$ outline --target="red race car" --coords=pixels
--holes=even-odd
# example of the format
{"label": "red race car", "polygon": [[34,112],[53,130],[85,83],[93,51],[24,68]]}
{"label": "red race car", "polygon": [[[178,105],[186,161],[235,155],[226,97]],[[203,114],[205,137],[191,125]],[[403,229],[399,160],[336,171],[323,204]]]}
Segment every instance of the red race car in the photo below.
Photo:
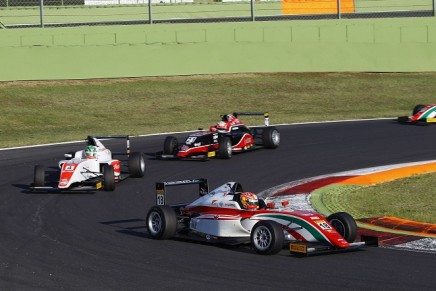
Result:
{"label": "red race car", "polygon": [[[206,159],[214,157],[225,159],[230,159],[233,153],[242,152],[263,148],[269,148],[273,149],[278,147],[280,142],[280,134],[276,127],[269,125],[269,113],[238,112],[231,114],[225,114],[221,116],[221,120],[217,124],[210,127],[209,130],[203,130],[192,134],[187,137],[183,143],[179,143],[175,136],[167,136],[164,142],[164,146],[163,151],[156,154],[156,157],[162,159]],[[249,115],[264,116],[264,126],[257,126],[248,128],[238,117],[244,115]]]}

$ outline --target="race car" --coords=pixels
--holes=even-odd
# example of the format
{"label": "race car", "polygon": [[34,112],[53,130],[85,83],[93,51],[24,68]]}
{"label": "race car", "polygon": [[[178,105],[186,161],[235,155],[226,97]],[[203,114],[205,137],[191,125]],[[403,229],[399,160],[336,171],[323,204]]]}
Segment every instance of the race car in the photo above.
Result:
{"label": "race car", "polygon": [[[201,130],[190,135],[185,139],[183,143],[179,143],[175,136],[167,136],[164,142],[163,151],[156,153],[157,159],[208,159],[214,157],[225,159],[231,158],[232,154],[242,152],[263,148],[269,148],[273,149],[278,147],[280,142],[280,134],[276,127],[269,125],[269,113],[259,113],[242,112],[238,113],[228,114],[221,115],[221,121],[207,130]],[[242,115],[259,115],[264,116],[264,126],[251,127],[249,128],[237,118]]]}
{"label": "race car", "polygon": [[398,117],[398,121],[401,123],[417,124],[421,124],[428,125],[426,124],[436,123],[436,104],[423,105],[421,104],[415,106],[412,112],[412,116],[404,116]]}
{"label": "race car", "polygon": [[[145,162],[142,154],[138,152],[130,153],[130,140],[129,136],[88,136],[86,140],[87,144],[86,148],[80,151],[67,153],[64,160],[59,161],[58,166],[58,170],[53,173],[46,171],[44,166],[40,165],[35,166],[34,171],[34,181],[30,188],[33,191],[87,191],[98,190],[113,191],[115,188],[115,183],[119,182],[129,177],[143,177],[145,173]],[[126,143],[126,153],[113,153],[102,144],[101,139],[125,139]],[[127,160],[114,159],[113,155],[122,155],[127,156]],[[55,181],[46,181],[47,177]],[[127,172],[123,169],[127,167]],[[54,180],[55,175],[58,179]]]}
{"label": "race car", "polygon": [[[366,245],[366,241],[355,242],[357,235],[357,228],[355,220],[348,213],[342,212],[334,213],[326,218],[315,212],[290,210],[282,205],[277,206],[262,199],[258,199],[254,193],[244,192],[241,185],[236,182],[228,182],[209,192],[208,180],[203,178],[178,181],[162,182],[156,183],[156,205],[151,207],[146,217],[146,227],[149,235],[152,239],[187,238],[206,242],[236,245],[241,244],[250,244],[256,253],[263,255],[269,255],[278,254],[287,243],[290,253],[305,256],[316,254],[354,250]],[[172,186],[187,185],[190,184],[198,184],[199,192],[199,198],[190,203],[167,205],[167,187]],[[370,242],[374,245],[374,239]]]}

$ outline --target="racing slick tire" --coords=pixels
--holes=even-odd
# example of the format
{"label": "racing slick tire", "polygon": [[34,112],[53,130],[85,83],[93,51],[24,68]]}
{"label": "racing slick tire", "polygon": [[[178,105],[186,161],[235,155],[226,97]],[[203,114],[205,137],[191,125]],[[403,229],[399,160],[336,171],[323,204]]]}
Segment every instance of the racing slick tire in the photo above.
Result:
{"label": "racing slick tire", "polygon": [[165,205],[158,206],[156,205],[151,208],[147,214],[146,223],[147,230],[151,238],[154,239],[164,240],[175,236],[177,228],[177,218],[175,210],[169,206]]}
{"label": "racing slick tire", "polygon": [[172,155],[170,154],[175,154],[177,153],[178,141],[176,137],[172,136],[168,136],[165,138],[164,145],[163,154]]}
{"label": "racing slick tire", "polygon": [[114,168],[110,165],[106,164],[102,166],[103,178],[103,189],[106,191],[113,191],[115,188],[115,181]]}
{"label": "racing slick tire", "polygon": [[218,146],[218,157],[222,159],[230,159],[232,155],[232,145],[231,140],[229,137],[225,136],[219,139]]}
{"label": "racing slick tire", "polygon": [[41,165],[36,165],[34,169],[34,181],[33,186],[36,187],[41,187],[45,186],[45,167]]}
{"label": "racing slick tire", "polygon": [[357,225],[353,217],[349,214],[345,212],[336,212],[338,213],[334,213],[327,217],[328,222],[332,225],[332,226],[347,242],[351,243],[355,241],[357,237],[358,232],[357,229]]}
{"label": "racing slick tire", "polygon": [[274,127],[273,126],[271,127],[265,127],[262,134],[262,140],[265,147],[273,149],[278,147],[280,143],[280,134],[278,130]]}
{"label": "racing slick tire", "polygon": [[144,157],[143,157],[142,153],[137,152],[133,152],[129,157],[128,161],[129,173],[131,177],[138,178],[143,177],[145,174],[146,169]]}
{"label": "racing slick tire", "polygon": [[282,229],[279,224],[274,221],[264,220],[256,223],[252,229],[250,237],[251,245],[254,249],[256,253],[263,255],[272,255],[276,254],[282,250],[284,241],[284,233]]}
{"label": "racing slick tire", "polygon": [[420,105],[416,105],[413,110],[412,112],[412,116],[413,115],[417,114],[420,110],[426,106],[427,105],[418,104]]}

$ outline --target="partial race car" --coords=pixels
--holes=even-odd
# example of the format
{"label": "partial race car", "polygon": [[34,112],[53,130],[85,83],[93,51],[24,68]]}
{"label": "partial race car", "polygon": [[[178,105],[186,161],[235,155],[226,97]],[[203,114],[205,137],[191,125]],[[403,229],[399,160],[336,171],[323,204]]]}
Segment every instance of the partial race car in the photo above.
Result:
{"label": "partial race car", "polygon": [[[156,157],[160,159],[206,159],[216,157],[226,159],[231,158],[232,154],[242,152],[263,148],[268,148],[273,149],[278,147],[280,142],[280,134],[276,127],[269,125],[269,113],[262,113],[240,112],[239,113],[225,114],[221,116],[221,121],[207,130],[201,130],[190,135],[185,139],[183,143],[179,143],[175,136],[167,136],[164,142],[163,151],[156,153]],[[242,115],[249,116],[249,115],[264,116],[264,126],[248,127],[237,118]]]}
{"label": "partial race car", "polygon": [[[180,181],[160,182],[156,183],[156,205],[149,210],[146,219],[146,225],[149,236],[153,239],[168,239],[173,237],[186,238],[213,243],[232,244],[250,244],[256,253],[263,255],[273,255],[281,251],[286,244],[292,254],[306,255],[355,250],[367,245],[365,241],[355,242],[357,235],[357,228],[355,220],[348,213],[342,212],[334,213],[326,218],[316,212],[289,210],[257,198],[255,194],[243,191],[242,186],[236,182],[228,182],[210,192],[207,179],[194,179]],[[198,184],[200,197],[191,203],[171,205],[166,205],[167,187],[172,186],[187,185],[190,184]],[[375,243],[373,238],[371,244]]]}
{"label": "partial race car", "polygon": [[[87,144],[86,148],[80,151],[67,153],[64,160],[59,161],[57,171],[53,172],[46,171],[45,167],[41,165],[34,166],[34,181],[30,188],[33,191],[83,191],[98,190],[113,191],[115,188],[115,184],[129,177],[143,177],[145,173],[145,162],[142,153],[136,152],[130,153],[130,140],[129,136],[88,136],[86,140]],[[101,139],[124,139],[126,142],[126,152],[120,153],[113,153],[102,144]],[[126,156],[127,160],[114,159],[113,155],[119,155]]]}
{"label": "partial race car", "polygon": [[421,104],[415,106],[412,112],[412,116],[402,116],[397,118],[400,123],[419,124],[427,125],[432,123],[436,123],[436,104],[423,105]]}

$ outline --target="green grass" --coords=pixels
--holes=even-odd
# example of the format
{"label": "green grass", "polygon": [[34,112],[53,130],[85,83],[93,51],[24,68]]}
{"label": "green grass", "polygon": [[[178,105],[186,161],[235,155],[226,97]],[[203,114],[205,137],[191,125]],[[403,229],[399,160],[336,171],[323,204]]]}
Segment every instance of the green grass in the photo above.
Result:
{"label": "green grass", "polygon": [[436,182],[436,173],[419,175],[371,186],[345,185],[333,185],[322,188],[316,191],[312,196],[312,203],[319,211],[326,215],[336,212],[342,211],[346,211],[352,215],[355,219],[362,218],[385,216],[392,216],[420,222],[431,223],[436,224],[436,205],[435,194],[432,187]]}
{"label": "green grass", "polygon": [[[111,80],[22,82],[8,82],[0,83],[0,132],[1,136],[0,147],[9,147],[54,142],[77,140],[91,134],[123,134],[136,135],[160,132],[194,130],[200,127],[207,127],[218,119],[220,114],[237,111],[270,111],[272,124],[312,121],[386,117],[393,117],[410,114],[413,107],[419,103],[433,103],[436,90],[436,74],[369,74],[347,73],[281,73],[279,74],[250,74],[203,76],[169,77]],[[249,124],[261,124],[262,120],[258,118],[243,118]]]}
{"label": "green grass", "polygon": [[356,189],[347,193],[345,203],[352,213],[359,213],[362,218],[363,212],[367,217],[390,216],[405,218],[411,220],[436,224],[436,201],[435,193],[432,189],[436,182],[436,172],[430,174],[420,175],[398,180],[369,187],[364,187]]}

